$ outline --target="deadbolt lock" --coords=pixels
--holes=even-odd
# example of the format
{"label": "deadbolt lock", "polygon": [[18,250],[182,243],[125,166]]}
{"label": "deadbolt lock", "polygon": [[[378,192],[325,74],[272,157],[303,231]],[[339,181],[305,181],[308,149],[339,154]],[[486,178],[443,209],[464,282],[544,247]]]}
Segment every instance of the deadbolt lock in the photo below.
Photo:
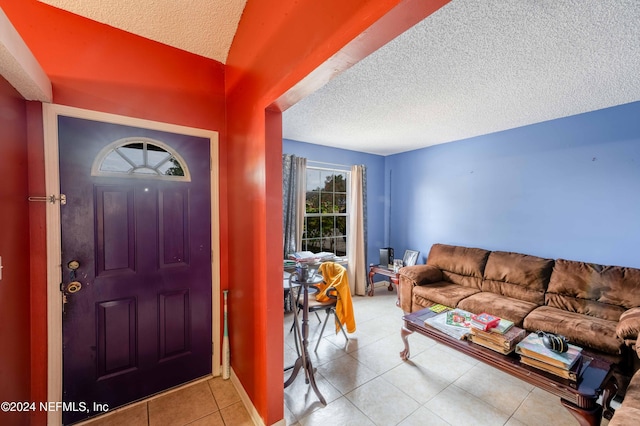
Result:
{"label": "deadbolt lock", "polygon": [[68,269],[72,270],[73,271],[77,270],[80,266],[80,263],[76,260],[70,260],[67,265]]}
{"label": "deadbolt lock", "polygon": [[82,286],[82,284],[78,281],[73,281],[69,283],[66,288],[66,292],[72,294],[77,292],[81,290]]}

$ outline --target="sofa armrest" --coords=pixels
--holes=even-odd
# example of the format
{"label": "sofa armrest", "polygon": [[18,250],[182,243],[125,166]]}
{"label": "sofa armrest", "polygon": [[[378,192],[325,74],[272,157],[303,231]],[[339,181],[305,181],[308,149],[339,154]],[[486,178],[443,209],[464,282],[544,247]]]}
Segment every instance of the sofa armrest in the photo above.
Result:
{"label": "sofa armrest", "polygon": [[442,281],[442,273],[439,268],[429,265],[415,265],[403,267],[399,271],[399,276],[398,289],[400,306],[404,312],[409,313],[412,311],[412,291],[414,286],[419,285],[425,285],[431,283]]}
{"label": "sofa armrest", "polygon": [[618,337],[626,341],[631,340],[636,340],[640,332],[640,307],[635,307],[627,310],[620,316],[619,321],[616,327],[616,333]]}

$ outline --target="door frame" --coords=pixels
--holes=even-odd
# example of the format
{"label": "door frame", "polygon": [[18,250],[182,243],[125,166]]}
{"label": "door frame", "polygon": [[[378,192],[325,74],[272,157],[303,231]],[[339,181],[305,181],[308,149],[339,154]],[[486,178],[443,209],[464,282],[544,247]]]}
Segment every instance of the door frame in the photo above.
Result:
{"label": "door frame", "polygon": [[[118,115],[55,104],[43,103],[44,157],[46,195],[58,197],[60,190],[58,128],[58,116],[64,116],[156,130],[205,138],[210,140],[211,227],[212,309],[212,376],[221,375],[220,357],[221,353],[220,343],[221,339],[220,327],[217,323],[220,319],[220,270],[219,193],[219,132]],[[46,205],[47,280],[47,391],[48,401],[62,401],[63,393],[62,378],[62,294],[59,289],[62,278],[60,205],[57,201]],[[62,424],[62,411],[47,411],[47,424]]]}

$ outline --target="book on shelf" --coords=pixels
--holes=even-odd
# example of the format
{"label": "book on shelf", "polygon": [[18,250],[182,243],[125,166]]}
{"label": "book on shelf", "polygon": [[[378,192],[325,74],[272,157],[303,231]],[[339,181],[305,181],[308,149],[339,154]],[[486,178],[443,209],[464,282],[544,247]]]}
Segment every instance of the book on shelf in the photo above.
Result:
{"label": "book on shelf", "polygon": [[500,321],[500,317],[498,317],[485,312],[477,315],[472,315],[471,320],[471,327],[485,331],[489,329],[498,325]]}
{"label": "book on shelf", "polygon": [[488,331],[499,334],[503,334],[513,327],[515,322],[501,318],[500,319],[499,323],[495,326],[490,328]]}
{"label": "book on shelf", "polygon": [[469,339],[473,342],[497,351],[504,354],[510,353],[514,350],[516,345],[527,335],[526,331],[517,327],[512,327],[504,334],[500,334],[473,328],[470,329]]}
{"label": "book on shelf", "polygon": [[591,362],[592,358],[584,356],[579,357],[579,361],[574,363],[570,369],[560,368],[527,356],[521,356],[520,361],[523,364],[528,365],[563,378],[576,382],[583,372]]}
{"label": "book on shelf", "polygon": [[469,326],[460,325],[465,323],[461,322],[457,325],[448,324],[448,317],[454,313],[461,318],[470,318],[471,313],[460,309],[454,309],[450,311],[445,311],[425,319],[425,325],[430,326],[450,336],[460,340],[464,339],[469,333]]}
{"label": "book on shelf", "polygon": [[516,345],[516,353],[545,363],[568,371],[577,361],[581,356],[582,348],[571,344],[568,345],[568,351],[563,353],[553,351],[545,347],[541,338],[535,333],[531,333]]}

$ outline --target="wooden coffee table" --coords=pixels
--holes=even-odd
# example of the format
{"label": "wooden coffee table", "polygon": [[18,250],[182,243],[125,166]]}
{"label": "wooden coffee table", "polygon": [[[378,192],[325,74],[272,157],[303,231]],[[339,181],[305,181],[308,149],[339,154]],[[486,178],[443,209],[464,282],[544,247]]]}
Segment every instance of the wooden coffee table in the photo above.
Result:
{"label": "wooden coffee table", "polygon": [[[458,340],[447,335],[430,326],[425,325],[424,320],[437,314],[426,308],[403,317],[404,324],[401,331],[401,336],[404,343],[404,350],[399,354],[403,360],[407,360],[410,355],[408,336],[414,332],[424,335],[494,367],[535,386],[545,390],[559,397],[562,405],[569,410],[581,425],[600,425],[602,417],[610,418],[613,412],[610,406],[611,399],[615,396],[617,385],[611,370],[611,364],[605,360],[595,357],[583,372],[577,383],[520,363],[518,355],[514,353],[504,355],[473,343],[467,340]],[[602,406],[596,402],[602,395]],[[592,356],[585,351],[585,355]]]}

